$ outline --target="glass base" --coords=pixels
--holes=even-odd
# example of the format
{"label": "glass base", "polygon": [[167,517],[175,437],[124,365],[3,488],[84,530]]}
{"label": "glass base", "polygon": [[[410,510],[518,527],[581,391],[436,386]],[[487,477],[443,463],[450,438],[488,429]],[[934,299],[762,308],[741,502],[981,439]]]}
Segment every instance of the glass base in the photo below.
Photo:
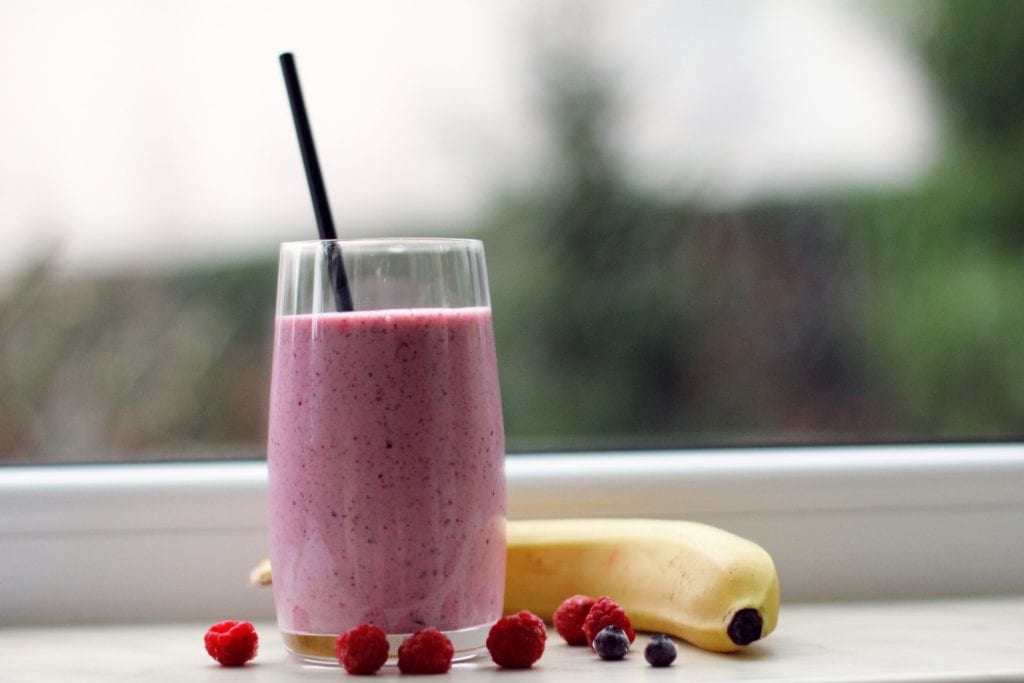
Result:
{"label": "glass base", "polygon": [[[335,645],[339,634],[327,635],[291,632],[282,630],[282,637],[286,648],[292,656],[304,664],[320,666],[339,666],[335,651]],[[486,639],[492,624],[486,624],[450,631],[442,631],[451,641],[455,651],[453,661],[457,662],[471,660],[486,651]],[[411,633],[388,635],[389,647],[388,665],[396,665],[398,649],[401,644]]]}

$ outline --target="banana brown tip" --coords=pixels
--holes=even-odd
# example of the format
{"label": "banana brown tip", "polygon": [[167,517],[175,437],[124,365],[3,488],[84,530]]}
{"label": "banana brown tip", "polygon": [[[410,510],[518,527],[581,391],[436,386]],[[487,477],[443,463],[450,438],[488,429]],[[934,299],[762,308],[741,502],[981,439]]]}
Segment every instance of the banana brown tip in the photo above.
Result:
{"label": "banana brown tip", "polygon": [[727,634],[734,644],[741,646],[745,646],[761,638],[763,626],[763,619],[757,609],[747,608],[738,611],[734,614],[727,630]]}

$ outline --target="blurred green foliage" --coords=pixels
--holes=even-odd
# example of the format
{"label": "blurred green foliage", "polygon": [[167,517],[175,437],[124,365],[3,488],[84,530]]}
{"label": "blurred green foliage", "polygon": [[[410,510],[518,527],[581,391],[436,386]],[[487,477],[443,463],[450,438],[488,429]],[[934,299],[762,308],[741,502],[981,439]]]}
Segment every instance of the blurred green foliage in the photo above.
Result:
{"label": "blurred green foliage", "polygon": [[918,2],[918,11],[902,15],[928,20],[929,30],[906,30],[932,79],[947,126],[944,153],[930,173],[912,190],[842,193],[784,202],[762,202],[715,213],[690,197],[651,196],[631,185],[606,142],[616,114],[609,80],[572,52],[552,55],[546,75],[547,111],[560,161],[527,197],[508,198],[492,216],[487,230],[510,443],[515,447],[547,447],[960,439],[1020,437],[1024,428],[1024,194],[1019,187],[1024,151],[1024,4],[1002,0]]}
{"label": "blurred green foliage", "polygon": [[[1007,0],[930,0],[905,16],[927,19],[928,30],[906,30],[934,85],[947,128],[943,155],[916,188],[870,192],[859,191],[710,210],[695,197],[654,194],[632,183],[608,141],[617,121],[615,84],[582,52],[556,48],[541,57],[539,104],[550,130],[551,156],[526,191],[500,191],[479,223],[488,254],[509,449],[645,447],[754,443],[1020,438],[1024,424],[1024,149],[1024,3]],[[275,263],[271,257],[259,262],[225,264],[146,278],[128,275],[56,280],[45,263],[21,276],[0,299],[0,460],[87,460],[136,457],[259,456],[264,442]]]}
{"label": "blurred green foliage", "polygon": [[862,436],[875,418],[857,374],[850,304],[845,299],[843,232],[818,206],[766,205],[735,211],[710,212],[691,200],[646,193],[631,183],[608,146],[608,128],[616,118],[607,79],[573,52],[549,56],[543,93],[558,160],[525,196],[507,197],[495,208],[483,233],[488,248],[508,437],[512,449],[686,445],[712,443],[832,440]]}
{"label": "blurred green foliage", "polygon": [[0,308],[0,460],[64,462],[146,458],[175,459],[198,457],[254,457],[265,434],[268,378],[276,263],[267,261],[198,267],[149,277],[130,274],[55,278],[48,263],[43,263],[12,284]]}
{"label": "blurred green foliage", "polygon": [[939,110],[946,114],[945,151],[929,175],[915,188],[897,196],[865,198],[837,203],[858,260],[861,279],[856,315],[863,323],[861,338],[870,382],[882,389],[894,424],[910,433],[935,438],[1021,436],[1024,431],[1024,278],[1024,117],[1024,3],[1004,0],[969,2],[937,0],[923,3],[932,21],[930,30],[919,34],[916,46],[937,93]]}

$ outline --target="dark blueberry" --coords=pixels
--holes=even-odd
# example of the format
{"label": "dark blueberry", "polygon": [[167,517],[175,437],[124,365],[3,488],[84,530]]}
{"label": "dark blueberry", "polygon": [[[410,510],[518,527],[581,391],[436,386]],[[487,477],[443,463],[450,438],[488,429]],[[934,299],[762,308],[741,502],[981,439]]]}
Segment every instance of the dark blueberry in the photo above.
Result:
{"label": "dark blueberry", "polygon": [[658,633],[652,636],[644,652],[645,659],[654,667],[667,667],[676,659],[677,653],[676,648],[673,642],[667,635]]}
{"label": "dark blueberry", "polygon": [[630,645],[628,637],[622,628],[615,626],[608,626],[598,633],[593,642],[593,647],[596,652],[602,659],[609,660],[620,660],[627,654]]}

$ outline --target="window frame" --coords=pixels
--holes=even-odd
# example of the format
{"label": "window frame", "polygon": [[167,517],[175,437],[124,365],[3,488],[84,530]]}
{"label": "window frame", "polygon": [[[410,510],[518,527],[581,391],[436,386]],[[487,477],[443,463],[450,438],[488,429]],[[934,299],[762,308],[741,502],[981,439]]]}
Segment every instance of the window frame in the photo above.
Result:
{"label": "window frame", "polygon": [[[786,601],[879,599],[1024,593],[1024,545],[1018,542],[1024,529],[1024,444],[1008,443],[729,449],[509,455],[507,461],[510,518],[635,516],[695,519],[727,528],[762,544],[776,559]],[[231,613],[239,618],[264,619],[273,617],[271,591],[248,585],[248,571],[266,555],[266,463],[259,461],[0,468],[0,602],[4,624],[35,624],[216,619]]]}

